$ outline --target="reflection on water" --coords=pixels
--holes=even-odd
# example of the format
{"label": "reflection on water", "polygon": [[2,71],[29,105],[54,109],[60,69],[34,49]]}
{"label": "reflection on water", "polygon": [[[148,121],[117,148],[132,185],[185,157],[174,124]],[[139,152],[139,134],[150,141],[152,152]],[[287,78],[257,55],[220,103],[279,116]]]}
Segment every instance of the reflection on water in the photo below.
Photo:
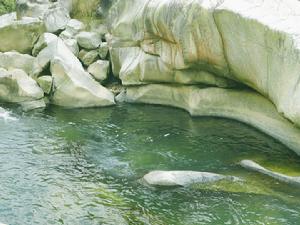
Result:
{"label": "reflection on water", "polygon": [[[14,108],[11,115],[19,120],[7,122],[0,117],[0,222],[12,224],[178,224],[300,224],[300,192],[296,187],[292,187],[269,178],[243,169],[237,163],[242,159],[252,159],[271,169],[294,175],[300,175],[300,159],[291,151],[271,138],[247,126],[234,121],[212,118],[192,118],[186,113],[180,110],[156,106],[123,105],[115,107],[98,109],[68,110],[53,107],[44,112],[23,113]],[[209,185],[196,185],[190,188],[148,188],[141,185],[137,180],[145,174],[153,169],[168,170],[190,170],[214,172],[233,175],[243,178],[243,182],[234,183],[228,182],[220,182]]]}

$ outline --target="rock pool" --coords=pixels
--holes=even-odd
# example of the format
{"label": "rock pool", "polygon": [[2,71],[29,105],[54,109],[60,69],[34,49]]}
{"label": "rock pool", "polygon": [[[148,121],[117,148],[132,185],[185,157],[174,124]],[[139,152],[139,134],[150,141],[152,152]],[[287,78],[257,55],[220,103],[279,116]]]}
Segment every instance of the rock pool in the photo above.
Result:
{"label": "rock pool", "polygon": [[[300,192],[299,188],[275,181],[271,178],[244,169],[238,164],[241,159],[252,159],[270,169],[287,174],[296,176],[300,174],[300,157],[275,140],[250,127],[235,121],[215,118],[191,118],[186,112],[176,109],[157,106],[131,105],[118,105],[118,106],[98,109],[68,110],[51,106],[46,111],[25,113],[14,107],[5,106],[17,120],[0,119],[0,222],[13,225],[18,224],[152,224],[181,224],[185,225],[204,224],[299,224],[300,216]],[[152,188],[144,186],[138,180],[151,170],[164,170],[184,170],[205,171],[237,176],[244,180],[236,183],[225,181],[186,188]]]}

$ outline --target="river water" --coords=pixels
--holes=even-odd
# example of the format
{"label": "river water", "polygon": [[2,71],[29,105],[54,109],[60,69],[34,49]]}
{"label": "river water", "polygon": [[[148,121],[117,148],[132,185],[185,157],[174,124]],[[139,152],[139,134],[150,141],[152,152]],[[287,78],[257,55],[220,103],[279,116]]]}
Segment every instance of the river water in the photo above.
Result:
{"label": "river water", "polygon": [[[300,159],[291,151],[273,139],[250,127],[235,121],[215,118],[191,118],[186,112],[176,109],[158,106],[130,105],[120,105],[115,107],[95,109],[69,110],[52,107],[43,112],[22,113],[19,109],[5,106],[16,120],[0,118],[0,222],[13,225],[36,224],[68,224],[72,225],[107,224],[150,224],[157,225],[182,224],[186,225],[201,224],[281,224],[300,224],[300,188],[280,183],[268,177],[244,169],[237,163],[243,159],[252,159],[270,169],[292,175],[300,175]],[[197,185],[187,188],[152,188],[143,186],[139,180],[147,171],[158,170],[190,170],[212,172],[238,176],[242,180],[235,182],[221,182],[205,185]]]}

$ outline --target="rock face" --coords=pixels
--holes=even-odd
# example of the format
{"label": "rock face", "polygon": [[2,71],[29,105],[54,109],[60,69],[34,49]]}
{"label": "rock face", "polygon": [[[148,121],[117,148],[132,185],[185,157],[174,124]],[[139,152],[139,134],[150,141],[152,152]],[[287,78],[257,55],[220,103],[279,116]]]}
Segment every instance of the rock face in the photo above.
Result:
{"label": "rock face", "polygon": [[101,82],[102,81],[106,80],[108,77],[109,69],[109,65],[110,65],[109,61],[103,60],[99,60],[89,66],[88,68],[88,72],[97,80]]}
{"label": "rock face", "polygon": [[240,162],[241,166],[242,166],[247,169],[261,173],[274,178],[274,179],[287,183],[295,185],[300,186],[300,177],[295,177],[289,176],[275,172],[274,172],[263,167],[251,160],[244,160]]}
{"label": "rock face", "polygon": [[146,182],[146,184],[153,186],[188,186],[193,184],[202,183],[208,183],[215,182],[220,180],[229,179],[234,179],[234,177],[226,176],[218,174],[205,172],[185,171],[152,171],[144,176],[142,180]]}
{"label": "rock face", "polygon": [[6,52],[14,50],[21,53],[31,53],[32,48],[35,42],[38,38],[45,30],[44,25],[42,21],[36,18],[25,18],[21,20],[17,20],[13,17],[7,17],[7,15],[3,15],[5,16],[0,16],[0,52]]}
{"label": "rock face", "polygon": [[[253,125],[283,142],[300,154],[298,141],[293,140],[286,135],[284,129],[291,133],[299,139],[299,130],[292,125],[300,126],[300,29],[298,25],[300,15],[295,12],[300,12],[300,2],[296,0],[279,1],[275,2],[271,0],[242,1],[238,0],[205,0],[201,1],[151,0],[130,0],[126,1],[118,0],[112,7],[109,15],[110,33],[107,37],[114,75],[119,77],[124,85],[136,85],[162,83],[186,85],[202,84],[208,86],[215,86],[215,88],[183,87],[176,87],[165,85],[158,85],[127,89],[127,100],[133,102],[140,102],[172,105],[184,108],[194,115],[210,115],[230,117]],[[240,85],[250,87],[253,91],[241,91]],[[221,88],[233,88],[238,87],[235,91],[217,90]],[[260,124],[247,116],[260,117]],[[280,135],[277,133],[275,124],[279,125]],[[233,105],[238,105],[240,111],[234,110]],[[219,93],[225,93],[222,97]],[[222,107],[225,111],[221,112]]]}

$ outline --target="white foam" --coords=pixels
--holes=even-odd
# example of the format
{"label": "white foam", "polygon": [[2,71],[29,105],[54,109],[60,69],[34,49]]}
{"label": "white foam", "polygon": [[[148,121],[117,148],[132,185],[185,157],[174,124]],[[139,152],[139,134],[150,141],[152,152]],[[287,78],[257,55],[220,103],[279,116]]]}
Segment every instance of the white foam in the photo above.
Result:
{"label": "white foam", "polygon": [[11,116],[11,113],[8,111],[0,107],[0,119],[3,119],[5,121],[16,121],[19,120],[15,117]]}

